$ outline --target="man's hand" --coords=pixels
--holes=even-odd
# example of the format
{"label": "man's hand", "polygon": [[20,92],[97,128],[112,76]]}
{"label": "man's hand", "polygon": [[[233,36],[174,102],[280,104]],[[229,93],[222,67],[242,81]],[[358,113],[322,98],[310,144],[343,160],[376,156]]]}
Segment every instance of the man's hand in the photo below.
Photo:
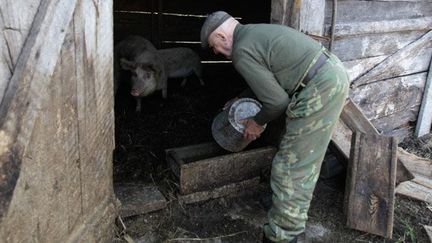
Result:
{"label": "man's hand", "polygon": [[252,119],[244,119],[239,122],[241,123],[245,126],[244,133],[244,138],[245,138],[249,140],[255,140],[260,137],[261,133],[264,131],[264,127],[258,124]]}

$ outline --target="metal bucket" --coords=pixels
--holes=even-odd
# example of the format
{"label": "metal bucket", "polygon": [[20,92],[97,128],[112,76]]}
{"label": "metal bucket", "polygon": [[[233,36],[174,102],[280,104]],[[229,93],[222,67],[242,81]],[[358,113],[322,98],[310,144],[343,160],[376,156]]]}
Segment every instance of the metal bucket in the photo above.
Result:
{"label": "metal bucket", "polygon": [[262,106],[258,101],[250,98],[242,98],[237,100],[228,108],[218,114],[214,119],[212,125],[212,134],[214,139],[220,146],[226,150],[233,152],[237,152],[242,150],[252,141],[246,139],[243,137],[244,125],[239,122],[240,120],[251,117],[255,116],[260,110]]}

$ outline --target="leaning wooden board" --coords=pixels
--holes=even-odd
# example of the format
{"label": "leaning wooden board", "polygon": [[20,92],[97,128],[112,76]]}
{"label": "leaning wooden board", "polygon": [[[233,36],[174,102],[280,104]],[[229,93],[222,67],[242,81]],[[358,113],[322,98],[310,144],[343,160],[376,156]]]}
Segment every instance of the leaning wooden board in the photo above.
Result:
{"label": "leaning wooden board", "polygon": [[346,202],[347,226],[359,230],[383,236],[388,238],[392,238],[394,204],[396,173],[397,139],[393,137],[386,137],[375,134],[367,134],[356,131],[353,135],[353,140],[351,148],[350,159],[347,170],[346,196],[345,200]]}
{"label": "leaning wooden board", "polygon": [[[359,107],[350,99],[348,99],[344,107],[340,118],[332,137],[332,140],[336,147],[343,156],[348,160],[350,152],[351,144],[351,139],[353,131],[360,131],[364,133],[379,134],[379,133],[361,111]],[[404,181],[410,180],[414,178],[413,174],[407,169],[402,161],[398,159],[397,162],[397,177],[396,183],[398,184]]]}

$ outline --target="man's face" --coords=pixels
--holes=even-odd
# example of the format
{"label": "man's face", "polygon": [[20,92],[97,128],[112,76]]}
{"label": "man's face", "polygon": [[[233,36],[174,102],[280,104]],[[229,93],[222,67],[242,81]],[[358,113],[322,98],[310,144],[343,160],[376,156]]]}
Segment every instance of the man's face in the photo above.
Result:
{"label": "man's face", "polygon": [[229,41],[223,33],[215,32],[213,32],[209,37],[208,41],[209,45],[209,46],[213,51],[216,54],[220,54],[224,55],[227,59],[231,59],[232,47],[232,41]]}

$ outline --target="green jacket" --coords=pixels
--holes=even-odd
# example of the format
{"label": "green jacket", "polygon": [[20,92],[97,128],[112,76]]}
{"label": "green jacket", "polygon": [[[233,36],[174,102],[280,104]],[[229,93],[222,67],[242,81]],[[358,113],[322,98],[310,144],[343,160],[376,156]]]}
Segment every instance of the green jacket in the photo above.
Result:
{"label": "green jacket", "polygon": [[310,67],[312,62],[321,53],[322,45],[304,34],[287,26],[270,24],[252,24],[244,25],[238,24],[234,31],[232,55],[232,60],[235,68],[242,75],[257,98],[263,105],[262,110],[253,118],[257,123],[262,125],[276,118],[283,113],[286,109],[290,99],[289,95],[294,91],[306,74]]}

